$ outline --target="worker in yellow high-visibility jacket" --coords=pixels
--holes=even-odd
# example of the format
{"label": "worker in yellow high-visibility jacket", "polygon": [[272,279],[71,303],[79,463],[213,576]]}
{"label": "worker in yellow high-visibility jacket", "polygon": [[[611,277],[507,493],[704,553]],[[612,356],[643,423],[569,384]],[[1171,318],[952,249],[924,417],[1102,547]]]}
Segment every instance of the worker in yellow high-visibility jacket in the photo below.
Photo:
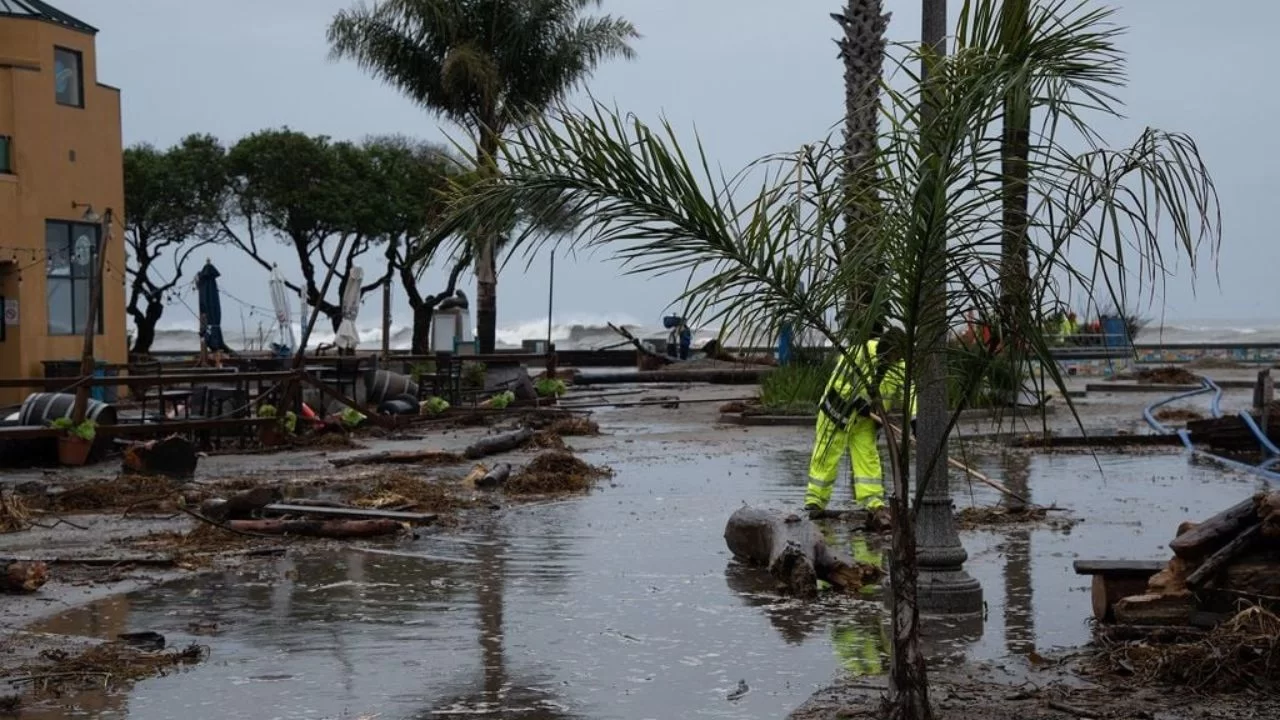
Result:
{"label": "worker in yellow high-visibility jacket", "polygon": [[[878,381],[880,398],[894,398],[900,394],[905,367],[886,353],[880,354],[880,340],[874,336],[862,347],[840,357],[820,402],[805,498],[806,511],[813,518],[820,517],[830,501],[838,474],[840,460],[847,451],[851,459],[855,502],[869,513],[868,526],[874,530],[888,527],[888,514],[885,507],[882,465],[877,442],[879,423],[872,413],[871,399],[864,386]],[[914,418],[916,407],[914,394],[906,404]]]}

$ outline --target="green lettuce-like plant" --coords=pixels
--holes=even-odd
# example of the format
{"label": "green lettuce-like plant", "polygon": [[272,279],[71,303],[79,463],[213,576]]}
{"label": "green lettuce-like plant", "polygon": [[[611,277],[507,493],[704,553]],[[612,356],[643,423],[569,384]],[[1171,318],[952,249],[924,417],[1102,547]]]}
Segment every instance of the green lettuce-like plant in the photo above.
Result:
{"label": "green lettuce-like plant", "polygon": [[87,442],[93,442],[96,438],[96,422],[91,419],[86,419],[77,425],[71,418],[55,418],[50,424],[50,426],[69,435],[83,440]]}
{"label": "green lettuce-like plant", "polygon": [[354,428],[359,426],[367,419],[365,415],[356,409],[348,407],[343,410],[339,415],[339,419],[343,426],[349,428]]}
{"label": "green lettuce-like plant", "polygon": [[567,385],[562,379],[548,378],[543,377],[536,381],[535,386],[535,390],[540,397],[559,397],[563,395],[567,392]]}
{"label": "green lettuce-like plant", "polygon": [[508,390],[493,397],[490,402],[490,406],[496,409],[505,409],[515,400],[515,396],[513,392]]}
{"label": "green lettuce-like plant", "polygon": [[448,410],[450,406],[449,402],[442,398],[437,396],[433,396],[421,403],[421,410],[426,413],[432,415],[438,415]]}

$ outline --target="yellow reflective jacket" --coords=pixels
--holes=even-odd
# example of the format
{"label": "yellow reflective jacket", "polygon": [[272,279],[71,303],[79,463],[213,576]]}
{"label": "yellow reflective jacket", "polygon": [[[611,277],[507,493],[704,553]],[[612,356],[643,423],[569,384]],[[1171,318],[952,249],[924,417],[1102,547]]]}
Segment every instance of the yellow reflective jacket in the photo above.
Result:
{"label": "yellow reflective jacket", "polygon": [[[864,378],[874,378],[878,346],[878,340],[869,340],[864,346],[853,351],[840,356],[826,387],[826,393],[835,391],[844,399],[859,397],[869,402],[870,398],[864,387]],[[917,393],[913,392],[909,403],[903,403],[901,397],[903,381],[905,374],[905,362],[899,361],[885,372],[880,385],[880,395],[885,404],[909,409],[908,417],[915,417],[917,410]]]}

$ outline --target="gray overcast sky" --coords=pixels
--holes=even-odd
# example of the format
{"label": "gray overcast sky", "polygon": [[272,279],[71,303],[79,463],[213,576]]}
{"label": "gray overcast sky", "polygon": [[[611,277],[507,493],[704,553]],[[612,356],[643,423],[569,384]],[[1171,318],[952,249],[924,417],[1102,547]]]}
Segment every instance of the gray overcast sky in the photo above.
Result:
{"label": "gray overcast sky", "polygon": [[[125,143],[171,144],[189,132],[211,132],[229,143],[257,129],[285,125],[306,132],[355,139],[371,134],[403,133],[441,141],[452,130],[348,63],[329,63],[324,32],[332,15],[352,0],[52,0],[56,6],[102,29],[98,37],[99,80],[123,88]],[[1280,20],[1280,3],[1263,0],[1234,0],[1231,12],[1207,12],[1201,0],[1115,0],[1119,22],[1131,29],[1121,43],[1130,59],[1130,87],[1123,92],[1129,119],[1099,126],[1112,143],[1129,142],[1144,125],[1190,132],[1200,144],[1223,198],[1225,233],[1219,283],[1204,275],[1194,295],[1185,276],[1168,289],[1168,318],[1275,318],[1280,246],[1273,238],[1272,210],[1280,193],[1280,136],[1272,128],[1280,104],[1267,55]],[[664,114],[683,132],[698,128],[713,160],[732,170],[763,154],[791,150],[828,132],[842,111],[841,70],[832,41],[837,28],[827,15],[843,4],[835,0],[605,0],[604,11],[630,18],[644,36],[636,45],[638,60],[605,65],[589,84],[594,95],[651,121]],[[609,319],[653,324],[681,288],[678,280],[622,276],[611,259],[598,255],[557,262],[556,324]],[[546,260],[541,258],[526,274],[522,260],[509,266],[499,282],[499,327],[546,322]],[[269,306],[266,274],[226,253],[217,253],[227,290],[250,302]],[[892,39],[906,41],[919,37],[919,0],[887,0]],[[367,303],[361,326],[372,324],[378,305]],[[180,308],[162,324],[188,324]],[[396,320],[408,319],[402,302]]]}

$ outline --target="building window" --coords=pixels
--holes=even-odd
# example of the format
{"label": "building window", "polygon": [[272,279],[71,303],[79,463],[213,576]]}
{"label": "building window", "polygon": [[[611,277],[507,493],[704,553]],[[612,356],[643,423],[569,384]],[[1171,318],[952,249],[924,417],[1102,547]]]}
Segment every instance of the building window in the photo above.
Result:
{"label": "building window", "polygon": [[[48,329],[49,335],[77,335],[83,333],[89,312],[91,277],[97,262],[100,227],[94,224],[48,221],[46,225],[46,254]],[[103,318],[100,302],[97,323],[97,333],[102,334]]]}
{"label": "building window", "polygon": [[83,107],[83,80],[82,57],[80,52],[68,49],[57,47],[54,52],[54,60],[56,99],[59,104],[74,107]]}
{"label": "building window", "polygon": [[0,134],[0,174],[12,174],[13,171],[12,166],[11,145],[12,145],[11,137]]}

